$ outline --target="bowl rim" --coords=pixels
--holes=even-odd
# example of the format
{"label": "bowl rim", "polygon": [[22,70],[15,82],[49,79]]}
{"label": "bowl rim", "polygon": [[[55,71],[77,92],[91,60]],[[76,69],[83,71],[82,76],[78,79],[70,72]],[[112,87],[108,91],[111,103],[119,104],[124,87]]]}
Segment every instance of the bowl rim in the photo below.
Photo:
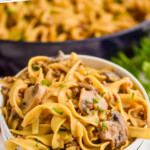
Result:
{"label": "bowl rim", "polygon": [[[85,55],[80,55],[79,53],[78,57],[82,59],[84,62],[87,58],[88,61],[93,61],[91,60],[102,62],[108,66],[110,66],[113,70],[117,69],[115,70],[120,70],[120,72],[122,72],[125,76],[129,77],[131,81],[135,82],[139,88],[139,89],[143,95],[145,100],[146,100],[149,106],[150,109],[150,102],[147,94],[145,90],[141,84],[132,74],[122,67],[112,62],[105,59],[93,56]],[[11,137],[7,137],[8,136],[6,134],[6,137],[5,137],[3,137],[8,139],[13,137],[10,135],[12,135],[9,129],[3,115],[2,116],[2,112],[0,109],[0,117],[2,120],[0,123],[1,127],[4,126],[6,127],[4,129],[7,131],[0,131],[2,132],[10,132],[9,134],[10,136]],[[137,138],[134,142],[124,149],[125,150],[130,150],[135,146],[139,147],[142,143],[143,143],[144,139]],[[25,68],[20,71],[15,75],[18,76],[23,72],[28,69],[27,68],[26,66]],[[67,59],[71,56],[69,55],[65,55],[65,59]],[[0,105],[0,107],[2,103],[1,101]],[[1,93],[0,91],[0,95],[2,95]],[[3,97],[2,100],[3,102]],[[1,122],[4,121],[3,123]],[[2,134],[5,135],[4,133]]]}
{"label": "bowl rim", "polygon": [[150,19],[148,20],[146,20],[130,28],[123,30],[110,34],[104,35],[100,37],[94,37],[88,38],[81,40],[70,40],[59,42],[30,42],[22,41],[4,40],[0,39],[0,43],[2,42],[6,43],[15,44],[15,43],[20,44],[38,45],[40,44],[41,45],[60,45],[69,44],[84,43],[91,41],[96,41],[105,40],[111,38],[115,38],[115,37],[124,35],[128,33],[133,32],[142,28],[143,28],[144,31],[146,29],[143,27],[147,27],[147,25],[150,29]]}

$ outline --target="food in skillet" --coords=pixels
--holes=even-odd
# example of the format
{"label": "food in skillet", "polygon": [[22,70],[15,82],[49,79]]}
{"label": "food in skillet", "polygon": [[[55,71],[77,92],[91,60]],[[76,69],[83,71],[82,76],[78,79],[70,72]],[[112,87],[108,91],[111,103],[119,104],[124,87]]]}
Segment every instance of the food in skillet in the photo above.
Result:
{"label": "food in skillet", "polygon": [[14,137],[14,138],[6,141],[5,146],[7,150],[15,150],[20,147],[24,150],[46,150],[50,149],[79,150],[108,150],[115,149],[121,150],[128,146],[137,138],[145,138],[150,139],[150,117],[148,105],[139,91],[134,88],[133,84],[128,77],[121,78],[117,73],[113,72],[113,70],[104,68],[97,69],[86,66],[78,56],[74,53],[71,54],[69,59],[64,59],[64,55],[60,50],[56,57],[39,56],[31,58],[29,61],[27,69],[18,76],[10,77],[6,77],[1,81],[2,87],[2,92],[5,103],[2,111],[9,128]]}
{"label": "food in skillet", "polygon": [[12,3],[0,4],[0,39],[7,40],[34,42],[35,41],[48,42],[72,40],[80,40],[92,37],[99,37],[104,35],[113,33],[127,29],[133,27],[138,24],[146,20],[150,19],[150,0],[32,0],[28,2],[18,2]]}

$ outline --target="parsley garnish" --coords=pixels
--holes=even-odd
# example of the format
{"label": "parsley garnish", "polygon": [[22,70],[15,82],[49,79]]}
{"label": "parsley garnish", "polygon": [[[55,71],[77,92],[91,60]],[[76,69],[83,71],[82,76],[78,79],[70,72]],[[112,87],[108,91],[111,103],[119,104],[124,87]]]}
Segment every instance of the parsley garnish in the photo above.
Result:
{"label": "parsley garnish", "polygon": [[112,60],[115,63],[121,66],[133,74],[142,84],[148,94],[148,95],[150,99],[150,57],[149,59],[150,53],[150,38],[143,38],[140,43],[139,46],[135,46],[133,49],[133,55],[128,56],[122,52],[120,51],[117,55],[117,57],[112,57],[111,61]]}
{"label": "parsley garnish", "polygon": [[96,107],[102,112],[104,112],[104,110],[99,106]]}
{"label": "parsley garnish", "polygon": [[60,129],[59,128],[58,133],[62,133],[67,131],[64,129]]}
{"label": "parsley garnish", "polygon": [[86,75],[91,75],[91,74],[87,72]]}
{"label": "parsley garnish", "polygon": [[42,84],[48,87],[52,84],[50,82],[46,80],[42,80]]}
{"label": "parsley garnish", "polygon": [[100,95],[103,97],[105,96],[106,92],[104,92]]}
{"label": "parsley garnish", "polygon": [[115,0],[116,3],[122,4],[123,2],[123,0]]}
{"label": "parsley garnish", "polygon": [[67,99],[66,102],[69,102],[70,100],[71,99]]}
{"label": "parsley garnish", "polygon": [[107,128],[107,123],[106,122],[102,122],[102,131],[105,131]]}
{"label": "parsley garnish", "polygon": [[37,139],[33,139],[37,142],[35,146],[38,147],[40,145],[38,145],[40,141]]}
{"label": "parsley garnish", "polygon": [[85,99],[85,102],[88,103],[89,103],[89,100]]}
{"label": "parsley garnish", "polygon": [[53,9],[50,9],[49,13],[52,14],[55,12]]}
{"label": "parsley garnish", "polygon": [[135,94],[136,93],[132,92],[130,98],[130,99],[134,99]]}
{"label": "parsley garnish", "polygon": [[61,112],[55,108],[52,108],[52,110],[61,115],[63,115],[63,112]]}
{"label": "parsley garnish", "polygon": [[59,87],[63,87],[68,86],[68,84],[64,82],[65,83],[61,83],[59,86]]}
{"label": "parsley garnish", "polygon": [[22,19],[26,21],[28,21],[29,17],[27,16],[23,16],[23,18]]}
{"label": "parsley garnish", "polygon": [[99,99],[93,98],[93,102],[95,103],[99,103]]}
{"label": "parsley garnish", "polygon": [[99,124],[99,121],[95,121],[96,124]]}
{"label": "parsley garnish", "polygon": [[13,15],[15,12],[9,8],[7,8],[6,11],[8,14],[9,15]]}
{"label": "parsley garnish", "polygon": [[16,40],[19,41],[23,41],[27,38],[25,36],[19,33],[12,33],[12,37]]}
{"label": "parsley garnish", "polygon": [[34,71],[38,71],[40,68],[41,67],[37,65],[33,65],[32,68]]}

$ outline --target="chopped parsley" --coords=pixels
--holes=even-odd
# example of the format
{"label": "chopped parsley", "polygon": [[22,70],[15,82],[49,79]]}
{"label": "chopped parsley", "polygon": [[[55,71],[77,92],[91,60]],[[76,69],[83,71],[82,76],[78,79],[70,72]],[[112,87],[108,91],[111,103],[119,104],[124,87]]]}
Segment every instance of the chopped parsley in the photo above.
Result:
{"label": "chopped parsley", "polygon": [[49,13],[52,14],[55,12],[54,9],[50,9]]}
{"label": "chopped parsley", "polygon": [[60,129],[59,128],[58,133],[62,133],[67,131],[64,129]]}
{"label": "chopped parsley", "polygon": [[88,103],[89,103],[89,100],[85,99],[85,102]]}
{"label": "chopped parsley", "polygon": [[23,41],[27,38],[25,36],[20,33],[12,33],[11,35],[13,38],[14,39],[18,41]]}
{"label": "chopped parsley", "polygon": [[106,92],[104,92],[100,95],[103,97],[105,96]]}
{"label": "chopped parsley", "polygon": [[122,4],[123,2],[123,0],[115,0],[116,3]]}
{"label": "chopped parsley", "polygon": [[37,139],[33,139],[37,142],[35,146],[38,147],[40,146],[38,145],[40,141]]}
{"label": "chopped parsley", "polygon": [[99,121],[95,121],[96,124],[99,124]]}
{"label": "chopped parsley", "polygon": [[128,53],[124,53],[121,51],[117,53],[117,56],[111,58],[112,61],[121,66],[127,70],[135,76],[141,83],[145,89],[150,99],[150,57],[149,59],[150,53],[150,38],[143,38],[138,45],[134,46],[133,49],[133,53],[129,55],[126,54]]}
{"label": "chopped parsley", "polygon": [[104,112],[104,110],[99,106],[96,107],[102,112]]}
{"label": "chopped parsley", "polygon": [[102,131],[105,131],[107,128],[107,123],[106,122],[102,122]]}
{"label": "chopped parsley", "polygon": [[69,102],[70,100],[71,99],[67,99],[66,102]]}
{"label": "chopped parsley", "polygon": [[52,84],[50,82],[46,80],[42,80],[42,84],[48,87]]}
{"label": "chopped parsley", "polygon": [[35,71],[38,71],[40,68],[40,66],[36,65],[32,65],[32,69]]}
{"label": "chopped parsley", "polygon": [[16,12],[14,11],[9,8],[7,8],[6,11],[8,14],[8,15],[12,15]]}
{"label": "chopped parsley", "polygon": [[62,83],[58,86],[60,87],[64,87],[68,86],[68,84],[64,82],[65,83]]}
{"label": "chopped parsley", "polygon": [[87,72],[86,75],[91,75],[91,74]]}
{"label": "chopped parsley", "polygon": [[52,110],[61,115],[63,115],[64,112],[61,112],[55,108],[52,108]]}
{"label": "chopped parsley", "polygon": [[134,99],[135,94],[136,93],[132,92],[130,98],[130,99]]}
{"label": "chopped parsley", "polygon": [[22,19],[26,21],[30,20],[29,19],[29,17],[27,16],[23,16],[23,18]]}
{"label": "chopped parsley", "polygon": [[20,41],[25,41],[26,39],[25,35],[21,35],[21,36],[19,40]]}
{"label": "chopped parsley", "polygon": [[99,103],[99,99],[93,98],[93,102],[95,103]]}

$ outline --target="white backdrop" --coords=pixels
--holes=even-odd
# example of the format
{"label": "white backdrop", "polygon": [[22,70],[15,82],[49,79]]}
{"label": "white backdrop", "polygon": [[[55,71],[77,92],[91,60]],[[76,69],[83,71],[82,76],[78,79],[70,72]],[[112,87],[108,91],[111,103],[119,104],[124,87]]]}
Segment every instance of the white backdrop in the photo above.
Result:
{"label": "white backdrop", "polygon": [[0,0],[0,3],[12,2],[23,1],[29,1],[27,0]]}

